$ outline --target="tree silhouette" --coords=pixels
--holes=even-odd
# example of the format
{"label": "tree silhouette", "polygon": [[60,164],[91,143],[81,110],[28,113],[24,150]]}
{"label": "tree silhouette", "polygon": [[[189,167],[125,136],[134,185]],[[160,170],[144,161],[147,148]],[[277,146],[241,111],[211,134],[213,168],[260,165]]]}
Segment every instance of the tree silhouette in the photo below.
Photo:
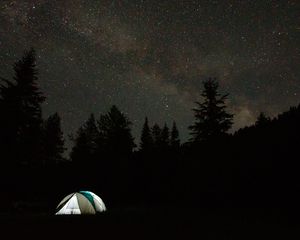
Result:
{"label": "tree silhouette", "polygon": [[161,134],[162,130],[161,129],[157,123],[155,123],[151,129],[151,133],[153,140],[153,146],[155,150],[159,150],[161,146]]}
{"label": "tree silhouette", "polygon": [[42,135],[41,128],[42,122],[41,103],[44,102],[45,98],[39,89],[37,82],[38,78],[37,75],[35,51],[32,48],[30,51],[26,51],[21,59],[15,63],[14,68],[15,76],[14,74],[13,81],[2,79],[3,84],[0,87],[0,105],[2,114],[1,123],[1,142],[3,144],[5,155],[15,160],[17,164],[36,165],[40,164],[41,145]]}
{"label": "tree silhouette", "polygon": [[131,130],[130,126],[133,124],[129,120],[116,106],[112,106],[107,114],[102,114],[97,122],[98,124],[99,134],[98,149],[106,154],[107,153],[115,155],[120,155],[127,156],[131,154],[135,146],[134,139],[131,134]]}
{"label": "tree silhouette", "polygon": [[180,147],[180,143],[179,134],[176,124],[176,123],[174,120],[171,132],[170,141],[170,145],[173,150],[178,149]]}
{"label": "tree silhouette", "polygon": [[95,154],[97,150],[97,144],[99,136],[99,132],[96,125],[96,121],[94,115],[95,114],[91,114],[88,119],[78,130],[76,134],[75,138],[72,138],[74,145],[71,152],[70,156],[72,160],[75,163],[81,165],[91,161],[94,160]]}
{"label": "tree silhouette", "polygon": [[266,116],[264,112],[261,112],[258,117],[255,123],[256,126],[262,126],[260,127],[265,126],[272,120],[270,118]]}
{"label": "tree silhouette", "polygon": [[169,148],[170,144],[170,134],[169,129],[166,123],[165,122],[163,129],[161,131],[160,142],[162,150],[167,150]]}
{"label": "tree silhouette", "polygon": [[153,141],[150,128],[149,127],[148,123],[148,119],[146,116],[142,131],[141,136],[140,147],[140,151],[145,152],[150,152],[153,147]]}
{"label": "tree silhouette", "polygon": [[[208,206],[232,206],[236,204],[258,204],[267,206],[271,203],[289,208],[294,211],[300,200],[297,190],[300,182],[299,172],[300,106],[294,107],[272,119],[261,113],[254,124],[237,131],[225,141],[205,141],[215,140],[224,135],[232,125],[233,114],[227,113],[225,102],[228,95],[219,95],[217,81],[210,79],[205,82],[202,94],[203,102],[196,102],[197,106],[194,110],[195,122],[190,128],[193,137],[192,141],[200,144],[194,145],[190,143],[180,145],[179,133],[174,120],[171,131],[166,124],[162,128],[156,123],[150,129],[147,117],[142,128],[140,152],[133,152],[134,140],[131,134],[131,122],[116,106],[112,106],[107,113],[101,114],[97,120],[92,113],[77,132],[73,139],[74,145],[70,155],[72,162],[51,166],[63,160],[64,142],[60,117],[56,112],[43,122],[41,115],[41,103],[45,100],[37,85],[37,75],[34,50],[25,53],[24,57],[14,65],[15,75],[13,80],[1,79],[0,88],[0,158],[4,164],[10,161],[15,164],[1,171],[0,181],[3,194],[10,197],[1,199],[2,206],[14,206],[8,201],[36,201],[40,199],[46,202],[57,197],[51,191],[45,190],[55,186],[55,193],[68,192],[70,188],[78,188],[82,186],[88,186],[104,193],[108,198],[109,204],[125,204],[132,203],[174,205],[185,203],[190,206],[202,204]],[[44,161],[46,168],[25,169],[19,165],[41,165]],[[199,148],[201,148],[201,158],[210,161],[199,161]],[[70,168],[74,162],[76,167]],[[18,184],[13,184],[16,179]]]}
{"label": "tree silhouette", "polygon": [[203,102],[196,102],[197,108],[193,108],[195,120],[194,124],[189,127],[191,131],[192,138],[192,142],[199,142],[219,137],[223,135],[231,128],[232,124],[233,115],[226,112],[226,108],[225,101],[227,98],[228,94],[226,94],[221,96],[218,92],[218,84],[216,80],[210,78],[203,83],[204,88],[201,95],[203,98]]}
{"label": "tree silhouette", "polygon": [[43,130],[44,133],[43,136],[44,155],[43,160],[44,160],[46,165],[51,165],[56,164],[64,160],[63,154],[65,150],[64,145],[64,140],[63,133],[61,129],[61,119],[57,112],[53,114],[54,115],[49,116],[47,120],[45,120]]}

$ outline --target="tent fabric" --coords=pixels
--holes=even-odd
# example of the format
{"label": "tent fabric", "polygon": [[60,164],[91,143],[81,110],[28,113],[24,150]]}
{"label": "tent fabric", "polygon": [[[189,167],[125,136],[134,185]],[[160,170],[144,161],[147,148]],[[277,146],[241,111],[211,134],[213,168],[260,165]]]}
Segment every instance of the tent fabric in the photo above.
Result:
{"label": "tent fabric", "polygon": [[96,214],[97,212],[101,212],[106,211],[106,208],[104,203],[100,197],[93,193],[88,191],[79,191],[81,192],[76,192],[68,195],[59,203],[56,209],[56,215],[73,214]]}
{"label": "tent fabric", "polygon": [[71,199],[70,198],[75,194],[73,193],[68,195],[59,203],[58,207],[57,205],[57,210],[62,208],[67,201]]}
{"label": "tent fabric", "polygon": [[89,199],[87,199],[84,195],[80,193],[76,193],[76,197],[77,197],[79,203],[79,207],[80,211],[86,214],[95,214],[96,212],[95,208],[93,206],[90,202]]}
{"label": "tent fabric", "polygon": [[63,214],[81,214],[81,210],[80,212],[78,201],[76,196],[74,194],[56,214],[58,215]]}
{"label": "tent fabric", "polygon": [[79,193],[85,196],[90,202],[95,209],[95,204],[93,198],[93,196],[89,193],[91,192],[85,191],[80,191]]}
{"label": "tent fabric", "polygon": [[89,193],[93,196],[94,204],[95,202],[95,207],[96,211],[101,212],[106,211],[106,207],[103,202],[101,198],[95,194],[91,192]]}

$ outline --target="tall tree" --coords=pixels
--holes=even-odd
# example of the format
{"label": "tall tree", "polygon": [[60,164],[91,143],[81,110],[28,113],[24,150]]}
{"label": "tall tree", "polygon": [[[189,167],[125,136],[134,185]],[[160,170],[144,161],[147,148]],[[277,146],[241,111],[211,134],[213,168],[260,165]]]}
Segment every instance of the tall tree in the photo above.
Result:
{"label": "tall tree", "polygon": [[98,127],[100,136],[98,144],[98,149],[103,152],[115,155],[120,155],[127,156],[132,153],[133,149],[135,146],[134,139],[131,133],[131,128],[130,128],[132,124],[129,120],[116,106],[112,106],[107,114],[101,115],[98,121]]}
{"label": "tall tree", "polygon": [[189,127],[191,131],[192,138],[192,142],[198,142],[216,138],[226,134],[227,131],[231,128],[233,121],[233,115],[227,112],[225,102],[229,94],[221,95],[219,94],[218,89],[219,86],[216,80],[210,78],[203,83],[204,88],[201,95],[203,98],[203,102],[196,102],[197,108],[193,108],[195,120],[194,124]]}
{"label": "tall tree", "polygon": [[61,129],[61,119],[57,112],[53,114],[54,115],[49,116],[47,120],[44,123],[44,130],[43,128],[44,135],[43,139],[44,139],[43,143],[44,149],[44,155],[43,159],[44,159],[46,165],[52,165],[60,162],[64,159],[63,154],[65,150],[64,145],[64,140],[63,133]]}
{"label": "tall tree", "polygon": [[96,121],[94,115],[95,114],[91,114],[88,119],[78,130],[76,134],[75,138],[72,139],[74,143],[70,156],[73,162],[81,165],[93,160],[94,160],[95,155],[97,148],[97,142],[99,137],[99,133],[98,129],[96,125]]}
{"label": "tall tree", "polygon": [[156,122],[151,129],[151,133],[152,135],[154,148],[157,150],[158,149],[161,147],[161,133],[162,131],[160,127]]}
{"label": "tall tree", "polygon": [[170,143],[171,148],[174,149],[178,149],[180,146],[179,132],[176,125],[176,123],[174,120],[171,132]]}
{"label": "tall tree", "polygon": [[34,165],[39,164],[41,151],[41,146],[42,130],[41,132],[42,122],[41,103],[43,103],[45,99],[37,84],[38,76],[37,78],[38,72],[36,68],[36,62],[35,51],[32,49],[25,52],[23,57],[15,63],[14,68],[15,74],[12,81],[2,79],[3,84],[0,87],[0,104],[2,115],[1,124],[1,143],[5,142],[4,144],[6,155],[13,159],[15,159],[17,163],[30,164]]}
{"label": "tall tree", "polygon": [[146,116],[142,131],[141,136],[140,147],[140,151],[145,152],[150,152],[153,146],[153,141],[150,128],[148,124],[148,119]]}
{"label": "tall tree", "polygon": [[160,138],[161,140],[160,139],[161,144],[161,148],[165,150],[168,149],[168,148],[170,144],[170,134],[169,129],[166,123],[165,122],[163,129],[162,129]]}

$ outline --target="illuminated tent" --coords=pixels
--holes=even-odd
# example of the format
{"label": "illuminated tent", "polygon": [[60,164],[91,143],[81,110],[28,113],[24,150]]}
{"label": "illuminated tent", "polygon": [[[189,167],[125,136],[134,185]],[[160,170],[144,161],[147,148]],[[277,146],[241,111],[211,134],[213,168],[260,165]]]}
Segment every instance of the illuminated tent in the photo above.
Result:
{"label": "illuminated tent", "polygon": [[106,208],[104,203],[100,197],[99,197],[95,194],[89,191],[80,191],[68,195],[59,203],[56,209],[56,215],[73,214],[97,214],[95,213],[106,211]]}

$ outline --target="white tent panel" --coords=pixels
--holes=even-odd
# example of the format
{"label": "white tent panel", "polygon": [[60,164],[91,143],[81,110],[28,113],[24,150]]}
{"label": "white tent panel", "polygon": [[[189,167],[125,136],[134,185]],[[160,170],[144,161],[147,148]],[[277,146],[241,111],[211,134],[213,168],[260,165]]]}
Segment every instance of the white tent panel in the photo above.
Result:
{"label": "white tent panel", "polygon": [[60,204],[56,207],[59,208],[69,200],[72,196],[73,195],[75,194],[73,193],[72,193],[68,195],[59,203]]}
{"label": "white tent panel", "polygon": [[89,192],[93,197],[95,205],[96,210],[100,212],[106,211],[106,207],[104,203],[100,197],[95,194],[91,192]]}
{"label": "white tent panel", "polygon": [[71,197],[67,203],[56,213],[56,215],[71,214],[81,214],[81,212],[79,208],[78,201],[76,196],[74,193],[73,197]]}

